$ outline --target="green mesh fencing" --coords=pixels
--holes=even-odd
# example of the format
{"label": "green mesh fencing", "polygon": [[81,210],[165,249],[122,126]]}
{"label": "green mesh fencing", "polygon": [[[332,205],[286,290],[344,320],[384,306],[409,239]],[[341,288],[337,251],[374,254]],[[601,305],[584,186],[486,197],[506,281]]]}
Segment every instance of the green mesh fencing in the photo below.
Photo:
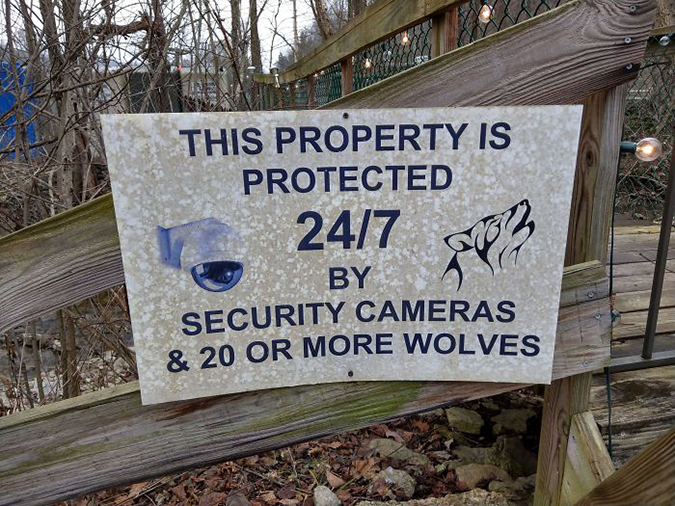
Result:
{"label": "green mesh fencing", "polygon": [[461,4],[458,10],[458,36],[457,43],[458,47],[465,45],[509,27],[559,6],[569,0],[494,0],[488,3],[482,0],[471,0],[468,2]]}
{"label": "green mesh fencing", "polygon": [[341,97],[342,92],[341,79],[341,67],[340,63],[337,63],[321,71],[314,75],[315,89],[315,94],[316,106],[318,107],[337,99]]}
{"label": "green mesh fencing", "polygon": [[675,53],[672,42],[666,47],[660,47],[654,38],[648,47],[653,48],[643,61],[637,77],[631,84],[628,91],[624,122],[623,140],[636,141],[646,137],[655,137],[663,144],[664,154],[660,159],[652,162],[643,162],[631,155],[623,155],[620,161],[620,166],[617,190],[617,210],[639,218],[654,218],[662,214],[670,160],[674,142],[673,133],[675,129]]}
{"label": "green mesh fencing", "polygon": [[353,70],[353,89],[357,90],[368,86],[386,78],[425,62],[431,58],[431,21],[426,21],[385,40],[355,55],[352,60]]}
{"label": "green mesh fencing", "polygon": [[[635,157],[626,155],[621,158],[619,180],[617,188],[617,209],[637,217],[650,218],[661,215],[675,125],[675,73],[673,43],[664,48],[659,46],[656,38],[649,43],[650,50],[642,63],[637,79],[631,84],[628,94],[623,139],[636,141],[646,137],[655,137],[663,143],[664,154],[657,162],[639,162]],[[432,54],[432,22],[427,20],[374,45],[352,56],[353,90],[358,90],[401,72],[428,61]],[[488,3],[484,0],[471,0],[459,5],[456,46],[463,46],[557,7],[569,0],[493,0]],[[263,104],[271,109],[320,107],[342,96],[341,64],[337,63],[314,75],[314,103],[310,104],[308,80],[302,79],[276,90],[276,97],[281,93],[282,105],[276,99]]]}
{"label": "green mesh fencing", "polygon": [[[426,20],[368,48],[352,56],[353,91],[358,90],[401,72],[428,61],[432,54],[432,20]],[[491,34],[559,6],[569,0],[494,0],[488,3],[484,0],[471,0],[460,5],[458,9],[458,25],[456,46],[463,46]],[[314,74],[315,88],[315,98],[313,106],[319,107],[341,97],[342,93],[342,84],[341,65],[337,63]],[[294,96],[290,89],[295,83],[281,86],[281,104],[274,100],[263,100],[263,105],[270,109],[301,108],[309,108],[309,93],[306,79],[298,88],[300,96]],[[486,17],[484,9],[488,9]]]}

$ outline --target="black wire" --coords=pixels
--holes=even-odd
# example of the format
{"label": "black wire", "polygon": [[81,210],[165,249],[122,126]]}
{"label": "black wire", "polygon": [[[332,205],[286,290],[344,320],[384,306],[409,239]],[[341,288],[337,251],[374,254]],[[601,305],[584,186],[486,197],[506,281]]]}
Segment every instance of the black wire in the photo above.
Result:
{"label": "black wire", "polygon": [[610,375],[610,371],[608,367],[604,369],[605,373],[605,377],[607,397],[608,413],[607,431],[608,439],[608,453],[613,460],[612,428],[611,424],[612,406],[611,383]]}
{"label": "black wire", "polygon": [[[619,177],[621,158],[621,153],[619,153],[617,163],[615,183],[610,230],[611,244],[609,262],[609,288],[610,298],[613,297],[614,265],[614,254],[615,236],[614,229]],[[612,415],[611,375],[608,367],[604,368],[605,376],[608,416],[607,428],[608,444],[608,451],[611,458],[613,458],[612,427],[611,419]],[[610,316],[613,324],[614,316],[614,310],[612,307]],[[622,140],[623,138],[623,130],[622,132]],[[611,342],[610,349],[611,351]]]}

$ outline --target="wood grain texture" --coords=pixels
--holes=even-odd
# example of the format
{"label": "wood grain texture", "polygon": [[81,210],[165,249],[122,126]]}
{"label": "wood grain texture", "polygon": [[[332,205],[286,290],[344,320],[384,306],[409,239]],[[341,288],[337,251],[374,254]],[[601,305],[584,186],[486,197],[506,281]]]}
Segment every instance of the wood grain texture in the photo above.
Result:
{"label": "wood grain texture", "polygon": [[606,263],[608,259],[609,234],[614,197],[614,193],[627,89],[625,84],[609,91],[592,95],[584,101],[584,111],[570,217],[565,264],[570,265],[594,259]]}
{"label": "wood grain texture", "polygon": [[572,416],[567,449],[567,456],[561,494],[561,506],[571,506],[612,474],[615,470],[607,449],[591,412],[587,411]]}
{"label": "wood grain texture", "polygon": [[[585,99],[580,142],[572,201],[567,246],[565,258],[566,263],[582,262],[597,257],[604,263],[607,258],[609,233],[625,98],[625,86],[609,91],[600,93]],[[569,504],[570,498],[565,492],[564,483],[576,483],[575,469],[570,467],[571,476],[567,477],[567,466],[573,456],[568,454],[569,430],[573,416],[586,410],[590,393],[591,375],[587,373],[553,382],[546,390],[540,442],[534,505],[539,506]]]}
{"label": "wood grain texture", "polygon": [[534,500],[534,506],[561,505],[562,492],[571,422],[572,416],[586,410],[590,393],[591,373],[585,373],[554,381],[546,388],[542,418],[542,425],[538,455],[538,462]]}
{"label": "wood grain texture", "polygon": [[[619,324],[614,327],[612,339],[617,340],[622,340],[634,338],[642,338],[645,334],[648,310],[643,311],[638,311],[622,314]],[[675,307],[663,308],[659,311],[659,317],[656,329],[657,334],[671,333],[675,332]]]}
{"label": "wood grain texture", "polygon": [[[567,104],[578,103],[592,93],[609,89],[634,78],[643,54],[655,13],[654,0],[572,0],[562,6],[439,57],[331,103],[330,108],[435,107],[442,106]],[[410,89],[424,89],[423,93],[411,101]],[[632,37],[629,45],[624,42],[625,36]],[[631,4],[636,6],[635,12],[630,11]],[[631,70],[626,69],[627,64],[634,64]]]}
{"label": "wood grain texture", "polygon": [[431,36],[431,56],[434,58],[457,48],[458,26],[458,13],[459,9],[456,5],[447,10],[439,13],[432,17]]}
{"label": "wood grain texture", "polygon": [[[653,0],[611,2],[607,0],[574,0],[561,7],[473,44],[456,50],[417,67],[328,104],[327,108],[356,107],[401,107],[578,103],[594,89],[613,85],[617,76],[621,82],[636,75],[623,69],[622,63],[634,59],[639,62],[654,13]],[[123,275],[111,197],[106,196],[57,216],[52,224],[41,223],[0,240],[0,332],[56,308],[65,306],[121,283]],[[616,43],[618,31],[632,34],[633,42],[625,47]],[[629,13],[628,4],[637,6],[635,13]],[[58,250],[62,246],[68,249],[63,254]],[[70,228],[59,229],[61,222]],[[592,85],[585,86],[591,75]],[[442,7],[442,2],[429,7]],[[514,60],[513,54],[523,55]]]}
{"label": "wood grain texture", "polygon": [[666,434],[630,460],[615,473],[595,488],[581,500],[577,502],[577,506],[633,506],[637,505],[660,506],[672,506],[674,500],[675,478],[675,427]]}
{"label": "wood grain texture", "polygon": [[[616,359],[640,356],[642,352],[643,342],[641,339],[627,339],[623,340],[612,340],[612,358]],[[654,352],[657,353],[675,351],[675,333],[657,335],[654,345]],[[672,397],[675,401],[675,396]],[[675,391],[675,386],[673,390]]]}
{"label": "wood grain texture", "polygon": [[[0,505],[47,504],[95,490],[243,456],[370,425],[401,416],[475,398],[485,397],[523,386],[510,384],[449,382],[443,383],[404,382],[398,383],[373,382],[321,385],[262,391],[142,407],[137,383],[102,391],[0,418]],[[597,261],[567,269],[564,276],[562,302],[554,363],[554,377],[602,367],[608,361],[609,351],[606,338],[610,323],[607,314],[609,304],[607,280],[602,266]]]}
{"label": "wood grain texture", "polygon": [[[615,236],[615,248],[623,252],[636,252],[640,253],[653,250],[656,251],[659,241],[659,233],[653,234],[621,234]],[[675,241],[675,231],[672,231],[670,237],[671,243]]]}
{"label": "wood grain texture", "polygon": [[[614,464],[620,468],[629,460],[675,426],[675,366],[662,367],[611,374],[612,411],[611,415]],[[590,407],[605,439],[608,433],[608,415],[607,394],[604,375],[596,375],[593,380],[590,402]],[[665,349],[675,349],[675,336],[665,336],[656,340],[655,352]],[[634,349],[626,348],[624,355],[639,355],[642,350],[642,341],[635,341],[638,345]]]}
{"label": "wood grain texture", "polygon": [[0,239],[0,333],[24,321],[71,304],[124,282],[124,276],[112,198],[108,195]]}
{"label": "wood grain texture", "polygon": [[[615,307],[621,314],[637,311],[648,310],[650,301],[651,290],[643,290],[641,291],[621,293],[616,295]],[[660,308],[666,308],[675,307],[675,288],[662,290],[662,294]]]}
{"label": "wood grain texture", "polygon": [[[300,60],[281,73],[279,79],[281,84],[286,84],[313,74],[330,66],[376,43],[423,21],[438,12],[465,0],[380,0],[370,5],[359,15],[347,22],[345,26]],[[274,78],[269,74],[257,74],[253,77],[257,82],[274,83]]]}

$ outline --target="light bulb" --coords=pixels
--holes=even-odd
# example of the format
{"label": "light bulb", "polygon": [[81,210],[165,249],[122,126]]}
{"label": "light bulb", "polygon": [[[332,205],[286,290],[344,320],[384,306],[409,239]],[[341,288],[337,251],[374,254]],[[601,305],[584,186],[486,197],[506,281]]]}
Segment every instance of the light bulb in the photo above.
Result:
{"label": "light bulb", "polygon": [[493,11],[493,7],[488,4],[484,4],[481,8],[478,14],[478,20],[483,24],[487,24],[491,21]]}
{"label": "light bulb", "polygon": [[663,35],[659,40],[659,45],[664,46],[662,47],[668,46],[671,41],[670,36],[668,35]]}
{"label": "light bulb", "polygon": [[364,68],[367,70],[369,70],[372,66],[371,60],[368,58],[366,58],[364,62]]}
{"label": "light bulb", "polygon": [[636,146],[635,156],[640,160],[648,162],[653,161],[660,157],[662,153],[662,146],[661,142],[654,138],[646,138],[639,141]]}
{"label": "light bulb", "polygon": [[407,34],[407,30],[402,33],[401,42],[404,45],[408,45],[410,42],[410,40]]}

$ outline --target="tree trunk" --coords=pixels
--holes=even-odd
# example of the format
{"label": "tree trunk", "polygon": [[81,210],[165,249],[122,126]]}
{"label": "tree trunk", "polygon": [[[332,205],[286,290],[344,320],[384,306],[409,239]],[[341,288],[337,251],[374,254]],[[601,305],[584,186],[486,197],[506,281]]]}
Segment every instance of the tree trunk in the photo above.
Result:
{"label": "tree trunk", "polygon": [[366,0],[348,0],[348,18],[350,19],[358,15],[365,9],[366,5]]}
{"label": "tree trunk", "polygon": [[328,14],[323,0],[310,0],[310,5],[312,9],[314,16],[316,22],[319,29],[321,35],[324,40],[331,36],[333,32],[328,16]]}

